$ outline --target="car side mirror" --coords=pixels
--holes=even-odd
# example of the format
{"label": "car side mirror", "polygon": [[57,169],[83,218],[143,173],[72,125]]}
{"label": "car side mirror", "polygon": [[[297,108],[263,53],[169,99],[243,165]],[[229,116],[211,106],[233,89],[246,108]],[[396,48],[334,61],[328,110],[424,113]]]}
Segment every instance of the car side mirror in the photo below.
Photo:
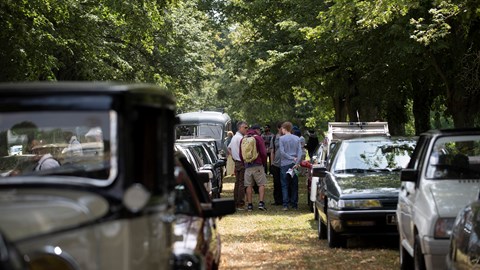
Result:
{"label": "car side mirror", "polygon": [[400,180],[403,182],[416,182],[418,178],[418,170],[412,169],[403,169],[400,174]]}
{"label": "car side mirror", "polygon": [[202,168],[205,170],[213,170],[214,169],[214,165],[210,164],[204,164],[204,166]]}
{"label": "car side mirror", "polygon": [[201,184],[202,183],[208,183],[210,181],[210,177],[209,172],[207,172],[199,171],[201,172],[197,172],[198,178]]}
{"label": "car side mirror", "polygon": [[212,202],[212,206],[211,211],[206,211],[205,214],[206,217],[220,217],[231,214],[235,213],[236,209],[235,202],[233,199],[229,198],[220,198],[218,199],[213,199]]}
{"label": "car side mirror", "polygon": [[312,176],[316,177],[323,178],[327,175],[326,174],[327,169],[325,167],[321,166],[314,165],[312,169]]}
{"label": "car side mirror", "polygon": [[226,161],[221,159],[222,160],[218,160],[215,165],[215,168],[222,167],[226,166]]}

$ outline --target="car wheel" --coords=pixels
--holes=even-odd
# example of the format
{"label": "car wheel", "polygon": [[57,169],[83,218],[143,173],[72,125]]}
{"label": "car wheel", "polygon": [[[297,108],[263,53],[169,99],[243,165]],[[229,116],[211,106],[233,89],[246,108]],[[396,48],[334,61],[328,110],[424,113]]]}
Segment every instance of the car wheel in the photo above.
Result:
{"label": "car wheel", "polygon": [[417,270],[426,270],[425,261],[424,256],[421,249],[420,238],[418,234],[415,236],[414,249],[414,269]]}
{"label": "car wheel", "polygon": [[[329,216],[327,214],[327,226],[326,224],[327,230],[327,234],[328,244],[330,248],[341,248],[346,247],[346,238],[345,238],[338,233],[333,230]],[[319,220],[321,219],[319,216]]]}
{"label": "car wheel", "polygon": [[[317,217],[318,237],[320,239],[326,239],[327,237],[327,228],[326,226],[322,221],[320,217]],[[318,216],[318,211],[317,214]]]}
{"label": "car wheel", "polygon": [[403,270],[409,270],[414,268],[414,264],[413,259],[410,255],[405,249],[402,244],[402,239],[400,236],[399,245],[400,269]]}

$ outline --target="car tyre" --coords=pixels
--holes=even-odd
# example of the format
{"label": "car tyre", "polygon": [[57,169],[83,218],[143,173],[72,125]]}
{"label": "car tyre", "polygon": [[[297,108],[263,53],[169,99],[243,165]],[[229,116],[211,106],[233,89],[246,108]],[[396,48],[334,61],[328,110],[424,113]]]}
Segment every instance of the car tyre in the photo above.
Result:
{"label": "car tyre", "polygon": [[319,239],[326,239],[327,237],[327,229],[326,225],[322,222],[321,218],[318,216],[318,212],[316,211],[317,214],[318,236]]}
{"label": "car tyre", "polygon": [[410,255],[405,249],[402,244],[402,239],[400,236],[399,245],[399,249],[400,265],[400,269],[403,270],[409,270],[414,268],[414,263],[413,259]]}
{"label": "car tyre", "polygon": [[[342,236],[338,233],[333,230],[329,216],[327,214],[327,226],[326,224],[327,230],[327,234],[328,244],[330,248],[342,248],[346,247],[346,238]],[[319,216],[319,220],[321,219]]]}
{"label": "car tyre", "polygon": [[414,269],[417,270],[426,270],[425,261],[425,259],[421,249],[420,238],[418,234],[415,236],[414,249],[414,259],[413,257],[414,263]]}

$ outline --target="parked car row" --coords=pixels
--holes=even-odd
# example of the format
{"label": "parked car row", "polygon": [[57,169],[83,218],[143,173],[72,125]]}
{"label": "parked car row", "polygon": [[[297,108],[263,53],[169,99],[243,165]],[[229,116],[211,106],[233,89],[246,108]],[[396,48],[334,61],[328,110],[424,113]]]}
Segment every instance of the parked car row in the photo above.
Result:
{"label": "parked car row", "polygon": [[[175,114],[175,102],[168,92],[154,86],[137,84],[85,83],[7,83],[0,86],[0,269],[187,269],[216,269],[220,260],[219,237],[216,231],[216,218],[235,212],[233,199],[211,199],[203,184],[210,174],[194,169],[181,152],[176,153],[174,128],[178,121]],[[14,154],[10,152],[12,145],[22,149]]]}
{"label": "parked car row", "polygon": [[421,134],[418,140],[414,139],[382,137],[370,137],[338,140],[328,155],[322,154],[325,149],[319,151],[318,157],[324,157],[311,166],[312,186],[310,192],[314,192],[314,216],[317,221],[318,238],[322,239],[326,238],[330,247],[346,247],[348,237],[355,235],[399,235],[401,269],[471,269],[480,267],[480,243],[478,239],[480,232],[480,129],[449,129],[447,130],[434,130]]}
{"label": "parked car row", "polygon": [[212,198],[220,198],[223,186],[223,182],[224,172],[226,165],[226,159],[220,159],[217,153],[213,152],[208,143],[200,140],[190,141],[192,140],[185,141],[181,140],[177,140],[175,144],[176,149],[180,150],[187,156],[190,163],[199,171],[205,170],[210,172],[210,181],[206,185],[207,190]]}

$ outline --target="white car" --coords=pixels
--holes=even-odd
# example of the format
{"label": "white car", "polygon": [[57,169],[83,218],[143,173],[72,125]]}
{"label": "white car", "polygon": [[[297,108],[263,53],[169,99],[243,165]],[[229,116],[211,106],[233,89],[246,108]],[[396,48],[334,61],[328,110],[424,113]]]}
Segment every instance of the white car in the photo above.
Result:
{"label": "white car", "polygon": [[430,131],[421,135],[409,164],[401,173],[401,179],[402,183],[396,212],[400,239],[400,261],[401,269],[446,269],[446,255],[449,249],[450,235],[455,218],[460,210],[478,197],[480,185],[480,129],[451,129]]}

